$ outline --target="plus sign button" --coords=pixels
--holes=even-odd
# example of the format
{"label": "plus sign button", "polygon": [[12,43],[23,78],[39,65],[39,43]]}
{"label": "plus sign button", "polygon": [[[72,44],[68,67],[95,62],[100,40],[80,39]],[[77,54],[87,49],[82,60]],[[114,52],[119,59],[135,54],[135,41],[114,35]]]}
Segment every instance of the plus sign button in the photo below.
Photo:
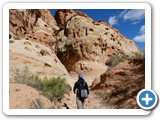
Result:
{"label": "plus sign button", "polygon": [[152,90],[148,90],[144,89],[140,91],[137,96],[137,102],[138,104],[142,109],[149,110],[155,107],[157,103],[157,94]]}

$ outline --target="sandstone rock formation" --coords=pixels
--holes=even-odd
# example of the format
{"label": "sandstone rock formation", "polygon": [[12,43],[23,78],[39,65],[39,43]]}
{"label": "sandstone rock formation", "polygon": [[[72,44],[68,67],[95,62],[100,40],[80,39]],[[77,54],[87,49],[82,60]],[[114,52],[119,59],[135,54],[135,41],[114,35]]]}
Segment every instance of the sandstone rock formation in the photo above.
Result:
{"label": "sandstone rock formation", "polygon": [[101,75],[99,83],[94,84],[92,88],[91,89],[97,92],[97,94],[103,98],[103,102],[106,104],[108,104],[114,108],[130,108],[134,109],[135,108],[139,108],[138,104],[137,106],[136,97],[137,95],[140,90],[145,88],[145,62],[144,58],[137,58],[139,59],[134,59],[129,61],[125,61],[112,68],[111,68],[103,74]]}
{"label": "sandstone rock formation", "polygon": [[9,29],[10,31],[9,38],[15,37],[13,38],[18,39],[16,38],[20,39],[25,38],[25,39],[34,41],[42,43],[51,47],[53,47],[53,46],[55,42],[55,38],[54,31],[56,31],[58,28],[56,22],[50,13],[50,11],[48,10],[43,10],[33,9],[35,10],[27,9],[26,10],[20,9],[18,10],[12,9],[9,12]]}
{"label": "sandstone rock formation", "polygon": [[68,71],[75,71],[76,65],[78,63],[82,61],[95,61],[100,63],[107,64],[110,58],[115,55],[121,53],[128,54],[133,54],[139,51],[137,47],[132,41],[120,34],[118,30],[115,29],[103,21],[101,21],[97,22],[91,19],[85,14],[71,10],[58,10],[56,13],[55,18],[58,24],[61,28],[59,32],[57,34],[57,54],[59,58],[65,66],[66,67]]}
{"label": "sandstone rock formation", "polygon": [[[23,71],[21,73],[25,72],[27,66],[27,68],[29,73],[31,73],[37,75],[42,78],[47,77],[54,77],[52,76],[58,77],[65,78],[67,83],[71,86],[73,87],[74,80],[70,76],[63,64],[60,61],[57,57],[53,50],[52,50],[48,47],[47,47],[42,44],[31,41],[24,39],[20,39],[22,40],[13,40],[13,41],[10,45],[10,85],[13,86],[12,83],[14,73],[15,75],[15,70]],[[42,109],[47,108],[45,109],[54,108],[63,108],[62,103],[67,103],[67,106],[68,104],[70,108],[75,108],[75,99],[73,99],[73,100],[69,97],[72,96],[74,97],[72,92],[71,91],[70,96],[66,95],[61,104],[56,103],[56,104],[51,103],[49,99],[47,100],[43,100],[43,97],[42,99],[40,98],[44,95],[38,96],[37,95],[38,93],[36,93],[35,92],[36,96],[33,97],[33,100],[30,100],[29,103],[26,103],[27,100],[31,98],[20,96],[23,94],[27,96],[27,94],[31,94],[28,92],[24,92],[31,88],[32,87],[26,87],[25,86],[26,90],[22,89],[24,88],[23,85],[18,85],[20,88],[22,92],[21,94],[16,94],[17,92],[12,89],[10,89],[10,108],[30,108],[34,106],[34,104],[33,104],[37,99],[39,100],[40,99],[43,103],[48,105],[44,105]],[[19,99],[22,98],[23,100],[21,104],[12,101],[19,98]],[[32,89],[28,91],[35,93],[34,92],[35,90],[36,89]],[[33,106],[28,106],[32,103]],[[47,99],[45,96],[44,99]],[[16,106],[17,104],[18,106],[18,107]],[[15,96],[12,95],[14,94]]]}
{"label": "sandstone rock formation", "polygon": [[59,76],[64,77],[69,80],[67,81],[69,82],[72,80],[64,66],[57,57],[54,52],[54,51],[47,47],[39,43],[37,43],[23,39],[19,40],[14,40],[14,42],[12,43],[10,43],[10,74],[12,74],[12,73],[15,68],[19,69],[23,71],[25,68],[25,66],[27,66],[30,72],[36,74],[37,74],[43,77],[48,76],[48,77],[55,76]]}
{"label": "sandstone rock formation", "polygon": [[10,109],[27,109],[25,108],[32,109],[42,109],[46,108],[47,109],[51,109],[58,108],[58,105],[57,105],[53,102],[50,101],[39,92],[33,88],[26,85],[12,83],[11,85],[10,83],[10,98],[9,103]]}
{"label": "sandstone rock formation", "polygon": [[[11,9],[9,12],[9,49],[10,57],[9,55],[10,63],[10,108],[26,108],[39,107],[35,104],[40,101],[44,103],[44,108],[51,108],[72,109],[76,108],[75,94],[72,91],[69,95],[65,94],[65,97],[58,103],[51,102],[38,91],[28,86],[16,83],[12,83],[14,71],[16,69],[23,71],[27,67],[30,72],[34,74],[38,74],[41,78],[46,77],[58,76],[66,79],[68,84],[73,88],[74,82],[78,79],[77,77],[79,72],[84,73],[84,77],[91,89],[90,95],[86,102],[85,108],[95,109],[106,108],[138,108],[135,102],[135,94],[144,87],[144,64],[143,66],[144,60],[138,60],[126,61],[112,68],[107,65],[113,56],[118,54],[133,55],[139,51],[135,43],[124,36],[117,30],[102,20],[98,21],[95,21],[84,13],[68,9],[61,9],[56,11],[56,12],[53,18],[49,10],[29,9]],[[20,104],[18,100],[24,98]],[[132,103],[134,104],[128,107],[128,103]],[[32,92],[32,100],[30,95],[27,96]],[[18,101],[16,103],[12,102],[16,100]],[[27,90],[25,94],[24,88]],[[119,99],[121,105],[118,104]],[[126,96],[123,95],[125,91]],[[111,99],[107,100],[109,96]],[[24,104],[27,102],[28,100],[28,104]],[[106,104],[107,101],[110,104]]]}
{"label": "sandstone rock formation", "polygon": [[[10,17],[9,21],[10,25],[9,27],[10,29],[9,36],[10,48],[9,46],[10,58],[10,69],[9,67],[10,73],[10,99],[11,103],[10,104],[10,108],[30,108],[29,103],[25,106],[26,100],[27,102],[28,98],[24,98],[22,102],[24,103],[24,105],[19,103],[18,107],[14,106],[17,104],[13,102],[17,97],[20,98],[24,96],[18,96],[15,91],[11,88],[16,85],[12,85],[13,79],[13,74],[15,74],[15,70],[21,71],[23,72],[27,68],[30,73],[39,75],[42,78],[47,77],[51,77],[55,76],[56,77],[58,76],[66,79],[68,84],[71,86],[73,86],[74,81],[70,76],[66,69],[59,59],[57,57],[55,52],[56,38],[55,34],[59,29],[56,22],[52,16],[49,10],[29,10],[31,9],[23,10],[15,10],[15,9],[9,11]],[[65,98],[62,100],[70,106],[70,108],[75,108],[75,99],[71,100],[69,99],[68,95],[65,95]],[[44,106],[44,108],[52,108],[51,104],[53,103],[48,102],[49,106]],[[20,89],[23,89],[23,85],[19,85]],[[30,87],[26,87],[26,90],[32,88]],[[73,93],[71,91],[70,96],[73,96]],[[34,92],[34,89],[29,90],[33,92]],[[16,94],[14,98],[12,94]],[[25,94],[29,94],[28,92],[24,93]],[[24,90],[21,90],[23,94]],[[61,103],[59,106],[63,107],[62,106]],[[36,100],[36,98],[33,99]],[[32,102],[34,101],[29,101]],[[71,105],[72,102],[72,107]],[[55,108],[57,107],[52,107]]]}

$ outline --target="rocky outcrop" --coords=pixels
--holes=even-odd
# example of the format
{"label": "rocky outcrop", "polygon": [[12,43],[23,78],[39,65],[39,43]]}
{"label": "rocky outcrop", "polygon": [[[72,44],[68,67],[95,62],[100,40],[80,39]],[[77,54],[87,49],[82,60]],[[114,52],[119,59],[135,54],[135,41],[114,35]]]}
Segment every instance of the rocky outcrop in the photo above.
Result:
{"label": "rocky outcrop", "polygon": [[67,18],[68,14],[75,15],[76,14],[73,10],[69,9],[60,9],[58,10],[57,10],[54,16],[55,19],[57,23],[57,25],[65,25],[65,23],[67,20]]}
{"label": "rocky outcrop", "polygon": [[93,21],[93,19],[89,17],[88,18],[88,14],[87,16],[86,14],[79,11],[75,11],[71,9],[58,9],[56,12],[54,17],[58,25],[60,25],[65,26],[66,24],[72,17],[79,16],[87,18],[89,21]]}
{"label": "rocky outcrop", "polygon": [[22,72],[26,66],[27,66],[30,72],[34,74],[37,74],[42,77],[48,76],[49,77],[56,76],[54,77],[58,76],[66,78],[68,83],[73,84],[70,82],[73,82],[65,67],[64,66],[57,57],[53,50],[39,43],[37,43],[23,39],[21,40],[14,40],[13,43],[10,43],[10,74],[12,77],[13,70],[16,68],[21,70]]}
{"label": "rocky outcrop", "polygon": [[145,62],[144,58],[137,58],[139,59],[135,59],[128,61],[123,62],[112,68],[111,68],[103,74],[101,75],[100,79],[101,80],[94,83],[93,84],[91,88],[92,90],[97,92],[97,96],[98,94],[103,100],[104,104],[108,104],[114,108],[129,108],[133,109],[135,108],[139,108],[138,104],[137,106],[136,97],[137,95],[140,90],[145,88]]}
{"label": "rocky outcrop", "polygon": [[[31,74],[38,74],[41,78],[48,77],[58,76],[66,79],[68,84],[72,87],[77,79],[78,73],[84,73],[84,77],[91,89],[92,90],[86,104],[85,108],[93,108],[97,109],[102,108],[137,108],[137,104],[135,102],[135,94],[144,87],[144,65],[140,64],[145,60],[138,60],[126,61],[112,68],[107,66],[113,56],[116,56],[117,54],[132,55],[139,52],[137,46],[130,40],[124,36],[117,30],[102,20],[97,22],[85,14],[81,12],[68,9],[61,9],[56,11],[56,12],[53,18],[49,10],[29,9],[9,9],[9,33],[10,73],[10,108],[40,108],[39,103],[45,103],[44,108],[54,108],[69,109],[76,108],[75,94],[71,91],[70,94],[65,94],[63,99],[59,102],[56,103],[48,101],[47,98],[37,91],[28,86],[19,84],[12,83],[14,71],[15,70],[25,71],[26,66]],[[28,101],[27,105],[19,103],[19,99],[23,99],[22,102],[25,103]],[[29,94],[32,93],[33,100]],[[129,106],[130,103],[136,106]],[[24,88],[26,89],[26,94],[23,89]],[[37,97],[33,97],[34,94]],[[16,100],[14,105],[14,101]],[[109,105],[105,103],[109,103]]]}
{"label": "rocky outcrop", "polygon": [[55,35],[54,34],[56,30],[58,30],[57,24],[56,22],[50,13],[50,11],[49,10],[27,9],[22,9],[14,10],[16,9],[11,9],[9,12],[9,29],[10,31],[9,38],[17,38],[21,39],[24,38],[28,40],[33,40],[31,41],[39,42],[54,48],[55,39]]}
{"label": "rocky outcrop", "polygon": [[[69,97],[74,95],[71,91],[70,96],[69,96],[65,94],[65,96],[62,103],[55,103],[60,105],[56,106],[51,105],[55,105],[49,101],[49,100],[42,95],[37,97],[33,97],[33,100],[30,100],[26,105],[22,103],[26,103],[27,100],[28,102],[29,97],[24,98],[23,100],[21,104],[18,104],[19,100],[16,101],[18,102],[13,102],[14,100],[19,98],[23,98],[23,96],[18,96],[19,93],[14,90],[12,90],[13,86],[18,89],[21,89],[21,94],[23,94],[27,96],[28,92],[23,91],[23,87],[27,90],[34,93],[35,89],[29,89],[32,87],[24,87],[24,86],[19,84],[13,85],[13,75],[16,74],[21,74],[19,73],[15,73],[19,71],[26,74],[26,72],[33,73],[31,74],[37,75],[42,78],[47,77],[58,77],[65,78],[67,83],[71,86],[73,86],[74,82],[74,81],[69,74],[65,67],[57,57],[55,52],[56,38],[55,34],[59,29],[56,22],[52,16],[49,10],[38,10],[34,9],[34,10],[29,9],[25,10],[15,9],[9,11],[9,18],[10,16],[9,23],[10,23],[9,30],[10,30],[9,35],[10,49],[9,47],[10,57],[10,83],[10,108],[30,108],[34,106],[36,102],[38,102],[40,98],[44,103],[49,105],[47,107],[46,104],[43,108],[49,109],[50,108],[59,108],[57,107],[66,108],[61,104],[65,103],[71,108],[75,108],[75,99],[71,100],[71,98]],[[46,100],[43,101],[41,98],[41,96]],[[33,103],[33,106],[30,106],[30,103]],[[39,94],[38,92],[34,94]],[[12,95],[14,94],[15,96]]]}
{"label": "rocky outcrop", "polygon": [[9,95],[9,108],[12,109],[72,109],[76,107],[74,106],[76,105],[72,104],[76,102],[74,100],[70,100],[70,96],[69,98],[66,94],[65,97],[62,101],[62,102],[53,101],[51,102],[48,98],[43,95],[43,92],[41,92],[32,87],[29,86],[24,84],[10,83],[9,90],[10,94]]}
{"label": "rocky outcrop", "polygon": [[26,108],[31,109],[45,109],[43,108],[50,109],[57,109],[59,106],[55,103],[50,101],[45,97],[44,97],[42,93],[41,93],[35,89],[26,85],[19,84],[13,83],[11,85],[10,83],[10,87],[9,91],[10,93],[9,99],[10,97],[9,101],[9,105],[10,109],[28,109]]}
{"label": "rocky outcrop", "polygon": [[62,26],[60,31],[57,34],[57,54],[59,58],[66,67],[68,71],[76,70],[72,67],[75,66],[77,62],[85,60],[90,61],[94,61],[106,64],[112,56],[113,56],[120,53],[129,54],[133,54],[139,51],[136,45],[130,40],[119,33],[119,31],[108,25],[108,24],[103,21],[96,22],[91,19],[86,15],[78,12],[74,12],[73,10],[58,10],[56,13],[55,18],[58,24]]}

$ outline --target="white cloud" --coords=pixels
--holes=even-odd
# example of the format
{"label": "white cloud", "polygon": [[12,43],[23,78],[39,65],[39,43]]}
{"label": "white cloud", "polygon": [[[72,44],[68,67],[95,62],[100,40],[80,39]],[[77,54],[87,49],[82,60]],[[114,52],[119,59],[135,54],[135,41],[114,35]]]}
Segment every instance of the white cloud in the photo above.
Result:
{"label": "white cloud", "polygon": [[145,42],[145,34],[140,34],[142,35],[138,35],[133,38],[133,41],[138,42]]}
{"label": "white cloud", "polygon": [[130,10],[126,9],[122,11],[122,12],[115,16],[110,16],[108,22],[110,25],[114,25],[118,24],[118,20],[120,19],[124,19],[122,20],[126,21],[128,20],[132,22],[131,24],[137,24],[141,22],[139,21],[145,17],[145,10],[143,9],[132,9]]}
{"label": "white cloud", "polygon": [[135,21],[130,24],[134,24],[133,25],[140,23],[140,21]]}
{"label": "white cloud", "polygon": [[129,10],[124,14],[123,19],[126,20],[135,21],[143,19],[145,16],[145,10],[141,9],[131,9],[133,10]]}
{"label": "white cloud", "polygon": [[142,34],[146,33],[145,32],[145,25],[144,25],[142,26],[141,27],[139,33]]}
{"label": "white cloud", "polygon": [[124,15],[127,11],[127,9],[124,10],[119,14],[119,18],[123,17]]}
{"label": "white cloud", "polygon": [[133,38],[133,41],[138,42],[145,42],[145,25],[142,25],[139,31],[139,34]]}
{"label": "white cloud", "polygon": [[110,17],[109,18],[108,22],[111,26],[112,25],[118,24],[118,18],[117,20],[116,16],[112,16]]}

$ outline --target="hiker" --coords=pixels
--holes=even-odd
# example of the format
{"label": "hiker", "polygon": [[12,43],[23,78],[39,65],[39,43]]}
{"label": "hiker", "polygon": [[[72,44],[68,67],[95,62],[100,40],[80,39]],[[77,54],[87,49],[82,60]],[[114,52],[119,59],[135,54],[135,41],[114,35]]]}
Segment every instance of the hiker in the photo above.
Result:
{"label": "hiker", "polygon": [[73,90],[74,94],[76,91],[76,100],[77,108],[80,109],[84,109],[84,103],[86,98],[88,97],[89,93],[88,85],[87,84],[83,78],[83,74],[81,72],[79,75],[79,78],[77,82],[75,82]]}

